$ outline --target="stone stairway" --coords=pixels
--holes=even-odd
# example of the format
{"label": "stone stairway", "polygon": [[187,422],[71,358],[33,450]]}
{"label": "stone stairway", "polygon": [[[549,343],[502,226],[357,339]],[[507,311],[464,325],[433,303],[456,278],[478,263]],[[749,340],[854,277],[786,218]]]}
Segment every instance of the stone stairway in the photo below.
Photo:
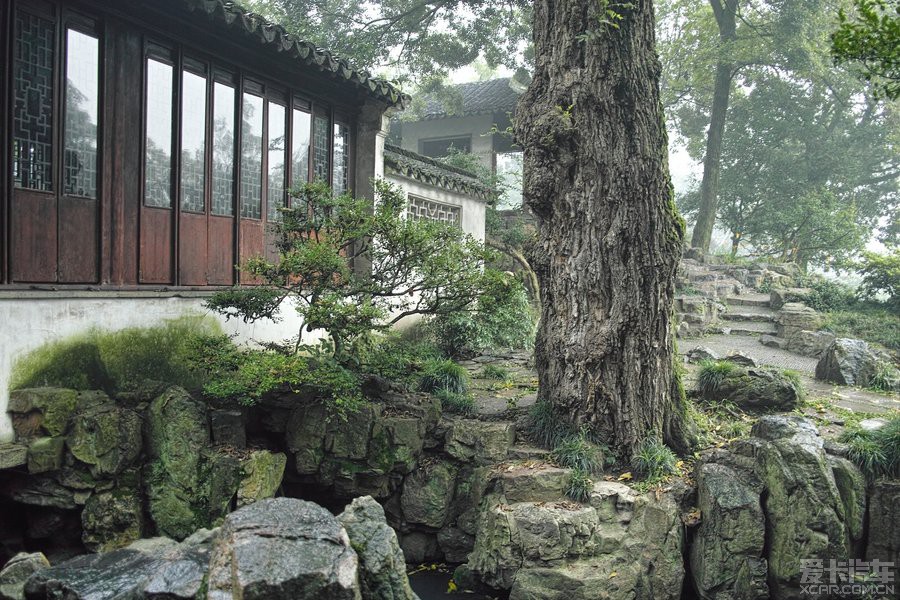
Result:
{"label": "stone stairway", "polygon": [[764,335],[776,335],[776,311],[770,308],[770,302],[767,294],[745,294],[738,296],[731,296],[726,299],[728,309],[719,315],[719,319],[722,333],[726,333],[730,335],[737,335],[757,337]]}

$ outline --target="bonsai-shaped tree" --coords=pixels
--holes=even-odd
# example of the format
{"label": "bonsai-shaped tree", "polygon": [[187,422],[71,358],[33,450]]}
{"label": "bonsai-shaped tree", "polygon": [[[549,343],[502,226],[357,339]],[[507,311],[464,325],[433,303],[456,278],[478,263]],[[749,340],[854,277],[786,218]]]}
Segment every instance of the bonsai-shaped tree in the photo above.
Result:
{"label": "bonsai-shaped tree", "polygon": [[[245,322],[266,318],[279,321],[279,309],[286,299],[292,299],[307,331],[323,329],[332,341],[335,360],[345,364],[351,361],[348,350],[353,342],[368,332],[386,330],[403,318],[415,315],[439,315],[472,309],[489,282],[483,267],[488,255],[483,245],[451,223],[405,218],[407,200],[400,190],[382,181],[375,181],[375,202],[346,195],[335,196],[326,184],[312,182],[292,191],[292,207],[281,211],[281,221],[273,226],[278,259],[272,261],[262,256],[249,259],[241,268],[260,282],[259,286],[234,288],[215,294],[206,306],[227,316],[242,318]],[[301,346],[302,330],[293,341],[295,351]]]}

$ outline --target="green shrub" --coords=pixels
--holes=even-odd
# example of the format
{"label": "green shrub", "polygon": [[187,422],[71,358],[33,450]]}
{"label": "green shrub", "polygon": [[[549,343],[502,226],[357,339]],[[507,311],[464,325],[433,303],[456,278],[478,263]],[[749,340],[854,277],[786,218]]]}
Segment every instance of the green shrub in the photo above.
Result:
{"label": "green shrub", "polygon": [[434,396],[439,399],[443,410],[447,412],[456,414],[469,415],[475,413],[475,403],[471,395],[453,392],[446,389],[438,389],[433,392]]}
{"label": "green shrub", "polygon": [[851,337],[863,339],[871,343],[876,343],[890,349],[900,351],[900,315],[885,308],[875,305],[869,304],[858,306],[852,311],[837,311],[826,314],[823,328],[840,337]]}
{"label": "green shrub", "polygon": [[284,353],[266,349],[241,349],[231,344],[227,335],[215,339],[196,343],[194,365],[206,373],[208,380],[203,389],[204,395],[218,400],[236,402],[248,406],[257,403],[264,395],[284,387],[297,392],[313,389],[329,408],[340,414],[357,409],[363,402],[358,376],[325,353],[311,357],[295,353]]}
{"label": "green shrub", "polygon": [[566,495],[577,502],[585,502],[590,498],[590,494],[593,488],[593,482],[588,473],[576,468],[572,471],[570,480],[566,490]]}
{"label": "green shrub", "polygon": [[569,436],[561,441],[553,450],[550,455],[551,459],[561,466],[581,471],[585,473],[597,473],[602,471],[604,460],[602,452],[599,447],[590,441],[585,430],[581,430],[578,434]]}
{"label": "green shrub", "polygon": [[648,438],[642,444],[632,460],[632,467],[637,473],[652,482],[659,481],[678,472],[677,465],[678,459],[673,451],[656,438]]}
{"label": "green shrub", "polygon": [[572,429],[570,425],[548,401],[539,400],[529,408],[527,428],[531,438],[542,447],[551,449],[557,446],[563,439],[572,435]]}
{"label": "green shrub", "polygon": [[446,359],[432,359],[425,362],[423,375],[420,384],[420,391],[433,392],[440,390],[445,390],[459,394],[465,394],[468,390],[469,379],[467,370],[453,361]]}
{"label": "green shrub", "polygon": [[205,375],[196,369],[192,360],[196,340],[214,339],[221,331],[217,323],[208,317],[189,316],[165,321],[159,327],[129,328],[116,331],[92,330],[80,335],[44,345],[19,360],[13,368],[11,389],[41,386],[65,387],[79,390],[100,389],[112,394],[137,390],[147,382],[162,382],[180,386],[190,390],[199,389],[205,381]]}
{"label": "green shrub", "polygon": [[817,277],[809,285],[811,291],[802,298],[803,302],[817,311],[824,312],[849,309],[855,305],[857,301],[856,294],[852,288],[837,282]]}
{"label": "green shrub", "polygon": [[414,387],[428,361],[442,358],[440,351],[429,340],[411,340],[395,334],[377,338],[366,351],[360,352],[359,360],[361,371],[378,375],[407,387]]}
{"label": "green shrub", "polygon": [[881,428],[873,431],[864,430],[857,427],[847,430],[839,437],[840,441],[849,445],[848,457],[871,479],[882,477],[900,477],[900,415],[894,415]]}
{"label": "green shrub", "polygon": [[732,373],[739,367],[735,364],[728,361],[722,361],[706,360],[701,363],[697,378],[697,385],[698,389],[702,395],[714,394],[719,390],[722,384],[727,378]]}
{"label": "green shrub", "polygon": [[527,291],[520,281],[501,272],[489,269],[485,272],[486,290],[469,309],[436,316],[429,323],[429,327],[440,350],[449,356],[455,357],[473,354],[486,349],[513,348],[529,349],[533,347],[536,321],[536,317],[528,299]]}
{"label": "green shrub", "polygon": [[489,364],[484,366],[479,374],[480,378],[495,380],[505,381],[510,378],[510,374],[508,370],[500,366]]}

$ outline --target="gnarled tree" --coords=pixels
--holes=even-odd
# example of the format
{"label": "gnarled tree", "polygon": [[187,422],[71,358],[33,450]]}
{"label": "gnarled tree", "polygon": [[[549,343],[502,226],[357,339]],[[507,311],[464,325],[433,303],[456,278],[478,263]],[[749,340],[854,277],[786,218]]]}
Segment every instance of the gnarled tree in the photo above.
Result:
{"label": "gnarled tree", "polygon": [[575,425],[587,425],[623,458],[630,458],[644,439],[660,438],[679,451],[688,447],[683,397],[673,363],[674,335],[671,323],[675,273],[685,230],[674,204],[668,169],[667,140],[659,94],[660,65],[655,50],[653,1],[647,0],[615,5],[605,0],[536,0],[534,12],[535,75],[517,110],[516,135],[524,150],[524,199],[537,217],[538,233],[533,259],[541,287],[541,318],[536,345],[540,400],[549,402]]}

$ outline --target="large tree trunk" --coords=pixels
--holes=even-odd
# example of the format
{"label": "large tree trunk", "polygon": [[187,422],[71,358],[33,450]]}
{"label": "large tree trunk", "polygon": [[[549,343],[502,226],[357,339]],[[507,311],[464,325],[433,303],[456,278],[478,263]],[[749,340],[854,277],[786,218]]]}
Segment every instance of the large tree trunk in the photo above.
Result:
{"label": "large tree trunk", "polygon": [[[716,66],[713,95],[708,132],[700,194],[700,204],[696,222],[692,233],[691,246],[707,252],[710,246],[711,238],[717,215],[717,205],[722,146],[734,71],[734,65],[727,61],[720,61]],[[720,42],[724,45],[734,40],[736,35],[736,15],[738,0],[709,0],[713,8],[720,34]]]}
{"label": "large tree trunk", "polygon": [[532,260],[541,286],[541,320],[535,349],[541,400],[551,402],[563,416],[577,425],[587,425],[623,458],[628,458],[647,437],[663,438],[678,450],[686,450],[684,404],[673,362],[674,338],[672,323],[674,277],[683,239],[683,224],[674,206],[667,161],[667,140],[659,94],[660,67],[655,51],[653,1],[635,0],[632,8],[622,8],[619,28],[600,24],[603,8],[597,0],[535,0],[534,30],[536,61],[535,77],[517,108],[516,136],[524,148],[524,199],[536,216],[538,233]]}

